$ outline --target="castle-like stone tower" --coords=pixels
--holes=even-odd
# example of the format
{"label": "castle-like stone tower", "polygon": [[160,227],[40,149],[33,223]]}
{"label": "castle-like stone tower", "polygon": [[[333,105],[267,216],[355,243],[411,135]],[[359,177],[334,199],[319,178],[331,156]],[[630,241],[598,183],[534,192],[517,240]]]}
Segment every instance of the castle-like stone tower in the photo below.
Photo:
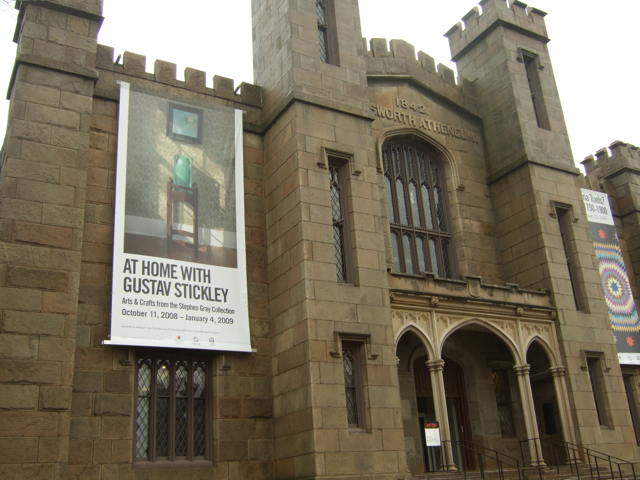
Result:
{"label": "castle-like stone tower", "polygon": [[[463,17],[464,29],[459,23],[447,32],[453,58],[457,63],[460,75],[474,83],[479,115],[482,119],[487,152],[487,177],[496,218],[500,252],[506,280],[527,288],[543,288],[549,290],[558,309],[558,336],[566,367],[572,372],[586,371],[590,352],[603,360],[603,368],[611,368],[606,362],[616,363],[617,355],[602,291],[580,189],[585,186],[574,163],[547,46],[549,41],[544,20],[545,13],[519,1],[487,0],[481,2],[482,16],[476,7]],[[585,409],[583,397],[589,389],[587,374],[582,373],[577,381],[567,383],[578,442],[616,445],[620,438],[617,432],[580,422],[578,411]],[[611,380],[608,409],[609,423],[614,424],[613,417],[627,414],[622,379],[617,371]],[[631,447],[627,446],[624,455],[632,455]],[[569,255],[573,268],[566,269]]]}
{"label": "castle-like stone tower", "polygon": [[[255,80],[266,89],[263,107],[267,230],[273,357],[276,478],[343,476],[355,471],[369,475],[385,475],[406,471],[406,466],[393,342],[387,329],[390,316],[384,235],[374,140],[371,129],[372,116],[368,106],[367,82],[357,3],[347,0],[334,0],[325,11],[334,30],[327,32],[330,63],[321,60],[316,1],[299,2],[252,0]],[[366,359],[364,393],[371,402],[367,409],[366,433],[350,434],[345,409],[342,343],[353,340],[363,341]],[[336,283],[336,257],[332,227],[332,207],[328,169],[335,159],[344,164],[349,239],[352,270],[345,284]]]}
{"label": "castle-like stone tower", "polygon": [[97,34],[102,21],[102,0],[83,1],[60,0],[39,2],[19,1],[19,21],[15,39],[18,45],[15,68],[9,91],[11,103],[0,187],[2,194],[1,217],[3,250],[0,301],[3,319],[0,346],[2,365],[0,372],[0,476],[7,478],[65,478],[70,446],[70,429],[74,365],[78,365],[75,349],[83,239],[98,232],[84,221],[87,194],[87,168],[92,159],[88,157],[92,119],[94,86],[98,76],[96,68]]}
{"label": "castle-like stone tower", "polygon": [[[575,168],[547,45],[544,13],[517,0],[484,0],[447,33],[459,75],[401,39],[362,41],[357,0],[252,0],[255,86],[216,75],[208,86],[205,72],[187,68],[183,81],[176,78],[176,64],[158,60],[148,73],[145,56],[126,52],[114,62],[114,49],[95,42],[102,19],[102,0],[19,1],[16,65],[9,89],[11,102],[0,180],[0,478],[56,480],[229,480],[320,479],[397,480],[428,472],[481,468],[471,452],[486,447],[520,458],[533,468],[568,461],[542,445],[579,445],[631,460],[637,457],[640,369],[619,365],[580,188],[604,189],[611,196],[621,244],[637,292],[640,266],[637,178],[640,166],[637,148],[618,142],[585,161],[587,179]],[[121,84],[198,109],[243,110],[244,207],[247,281],[251,353],[110,345],[114,211]],[[156,376],[166,364],[199,362],[208,393],[201,393],[200,448],[177,452],[170,419],[161,433]],[[196,397],[174,393],[166,417],[182,419],[193,434]],[[424,425],[440,428],[441,448],[427,446]],[[192,410],[177,413],[177,397]],[[162,107],[158,113],[163,137],[166,117]]]}

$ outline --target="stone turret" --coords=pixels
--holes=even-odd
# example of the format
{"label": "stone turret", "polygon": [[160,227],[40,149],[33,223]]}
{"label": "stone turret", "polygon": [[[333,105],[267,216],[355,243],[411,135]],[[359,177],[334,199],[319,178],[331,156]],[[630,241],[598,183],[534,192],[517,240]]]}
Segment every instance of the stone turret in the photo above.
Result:
{"label": "stone turret", "polygon": [[574,164],[566,127],[547,46],[549,40],[544,20],[546,13],[518,1],[513,1],[507,4],[506,0],[485,0],[481,2],[482,15],[476,7],[463,17],[464,29],[461,23],[456,24],[445,34],[449,39],[452,56],[457,65],[459,74],[474,83],[477,97],[478,112],[483,121],[488,157],[488,174],[490,182],[528,161],[578,174]]}
{"label": "stone turret", "polygon": [[595,155],[588,156],[581,162],[586,171],[586,179],[592,190],[603,190],[610,195],[610,202],[619,233],[621,245],[626,242],[629,258],[625,258],[630,279],[637,295],[637,287],[640,283],[640,193],[640,149],[636,146],[619,141],[615,141],[610,146],[598,150]]}
{"label": "stone turret", "polygon": [[3,198],[0,216],[4,253],[1,257],[0,306],[3,320],[0,338],[0,425],[1,477],[65,479],[69,457],[71,429],[90,428],[88,424],[72,426],[71,415],[80,275],[87,180],[87,168],[94,86],[98,74],[96,68],[97,34],[102,22],[102,0],[16,1],[19,12],[15,40],[18,45],[14,74],[9,87],[10,109],[0,189]]}
{"label": "stone turret", "polygon": [[[329,2],[252,0],[254,36],[254,78],[263,89],[264,160],[272,352],[275,435],[275,478],[342,478],[351,475],[374,475],[400,478],[407,471],[401,421],[388,421],[401,407],[397,391],[397,373],[393,340],[377,333],[380,326],[391,319],[383,230],[374,226],[384,222],[379,200],[371,194],[379,190],[375,148],[371,125],[373,117],[369,104],[365,59],[357,1],[335,0]],[[368,381],[364,388],[367,409],[366,428],[372,435],[349,435],[347,418],[339,408],[345,408],[342,342],[352,339],[367,356],[367,367],[383,380]],[[339,169],[349,195],[344,201],[350,247],[346,250],[351,262],[347,284],[336,283],[336,259],[328,168]],[[356,230],[355,225],[366,228],[366,233]],[[316,12],[324,7],[323,18]]]}

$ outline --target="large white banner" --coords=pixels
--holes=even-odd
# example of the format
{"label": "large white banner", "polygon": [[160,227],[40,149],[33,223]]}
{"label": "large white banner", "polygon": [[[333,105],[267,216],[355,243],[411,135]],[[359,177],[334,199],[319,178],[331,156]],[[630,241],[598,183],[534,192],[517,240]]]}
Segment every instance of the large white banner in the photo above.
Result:
{"label": "large white banner", "polygon": [[620,364],[640,365],[640,321],[619,242],[616,229],[607,194],[586,189],[581,189],[598,264],[599,271],[613,331]]}
{"label": "large white banner", "polygon": [[242,112],[230,108],[206,106],[195,101],[168,98],[122,82],[120,103],[115,218],[111,327],[110,340],[105,344],[183,348],[250,352],[251,348],[249,328],[245,244],[242,123]]}

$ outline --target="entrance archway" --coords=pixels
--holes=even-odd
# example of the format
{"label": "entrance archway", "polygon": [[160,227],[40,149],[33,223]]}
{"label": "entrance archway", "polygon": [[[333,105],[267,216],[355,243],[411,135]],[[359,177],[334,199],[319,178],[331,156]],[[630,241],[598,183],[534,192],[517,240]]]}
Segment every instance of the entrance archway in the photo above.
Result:
{"label": "entrance archway", "polygon": [[[496,451],[511,457],[513,465],[523,457],[532,466],[545,466],[530,378],[531,365],[526,361],[530,346],[536,344],[529,359],[534,365],[534,375],[541,369],[549,370],[556,392],[558,414],[565,441],[575,443],[565,380],[565,367],[558,364],[558,346],[552,321],[524,317],[522,309],[518,309],[516,318],[455,317],[446,314],[415,312],[415,297],[410,297],[412,309],[398,309],[393,312],[394,327],[407,460],[411,472],[416,474],[435,469],[439,462],[424,457],[429,455],[423,439],[424,426],[420,420],[438,420],[442,447],[439,456],[442,470],[468,469],[481,466],[475,454],[478,449],[494,456]],[[485,469],[498,466],[486,456],[481,456]],[[465,449],[471,450],[475,463],[465,458]],[[432,298],[426,309],[439,305],[438,299]],[[456,388],[452,377],[465,389]],[[431,380],[431,397],[428,387],[422,387]],[[444,377],[446,364],[452,367]],[[395,302],[404,301],[404,297],[395,297]]]}
{"label": "entrance archway", "polygon": [[[472,452],[461,447],[461,442],[468,444],[472,442],[471,430],[463,369],[454,361],[447,357],[443,357],[444,362],[443,375],[445,389],[447,413],[451,439],[454,445],[452,449],[454,463],[459,470],[465,468],[470,471],[476,468]],[[420,423],[436,421],[436,414],[430,368],[427,364],[429,358],[425,356],[415,360],[413,369],[418,412]],[[427,471],[437,471],[441,469],[441,456],[427,449],[424,454],[424,462]]]}
{"label": "entrance archway", "polygon": [[536,420],[541,443],[541,452],[545,462],[549,465],[561,465],[567,462],[566,450],[560,446],[564,440],[563,422],[555,384],[552,374],[551,362],[543,346],[537,341],[533,341],[528,349],[526,360],[530,367],[530,381]]}
{"label": "entrance archway", "polygon": [[[465,459],[478,449],[488,454],[487,449],[495,450],[514,458],[521,458],[519,438],[526,438],[525,414],[522,406],[519,379],[514,369],[517,364],[512,348],[492,330],[479,323],[472,323],[459,328],[447,337],[442,348],[442,357],[450,359],[460,368],[464,384],[469,427],[463,436],[453,428],[454,422],[450,423],[454,459],[457,467],[471,469],[475,466]],[[457,395],[456,387],[445,380],[445,393],[447,397]],[[494,467],[492,463],[487,464],[483,459],[486,467]],[[464,466],[458,459],[466,460]],[[447,398],[447,406],[452,405]],[[445,372],[448,366],[445,359]]]}
{"label": "entrance archway", "polygon": [[[419,474],[427,471],[424,460],[426,450],[422,428],[419,415],[413,366],[416,358],[429,358],[424,342],[415,332],[409,330],[402,335],[397,344],[396,352],[398,367],[399,388],[400,392],[407,464],[412,474]],[[435,422],[435,417],[428,419]]]}

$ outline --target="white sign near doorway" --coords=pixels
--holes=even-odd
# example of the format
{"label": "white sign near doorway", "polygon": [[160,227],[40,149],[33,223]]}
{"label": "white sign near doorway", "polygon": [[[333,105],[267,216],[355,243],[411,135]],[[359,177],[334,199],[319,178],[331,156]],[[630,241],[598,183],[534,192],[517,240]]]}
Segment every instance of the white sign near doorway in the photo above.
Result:
{"label": "white sign near doorway", "polygon": [[425,437],[426,447],[437,447],[441,446],[441,442],[440,435],[439,426],[438,422],[426,422],[424,425]]}

